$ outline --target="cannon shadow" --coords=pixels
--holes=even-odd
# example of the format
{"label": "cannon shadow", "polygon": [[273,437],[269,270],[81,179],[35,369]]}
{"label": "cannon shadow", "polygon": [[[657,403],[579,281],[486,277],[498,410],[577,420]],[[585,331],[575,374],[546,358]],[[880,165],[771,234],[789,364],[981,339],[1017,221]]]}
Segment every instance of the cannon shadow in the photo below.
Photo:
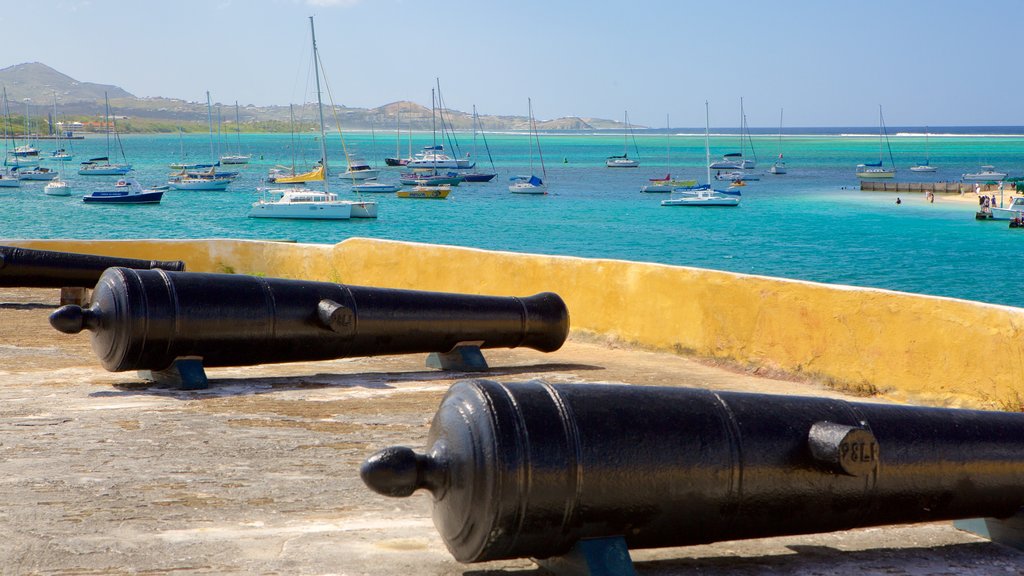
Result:
{"label": "cannon shadow", "polygon": [[320,373],[305,375],[236,377],[209,378],[209,387],[202,390],[181,390],[148,381],[141,381],[113,384],[115,389],[91,393],[90,397],[121,397],[151,395],[188,400],[264,394],[295,390],[361,388],[375,390],[395,389],[397,384],[408,382],[436,382],[478,378],[496,378],[528,374],[533,375],[548,373],[594,371],[605,370],[602,366],[566,363],[551,363],[500,367],[492,367],[483,372],[472,372],[429,370],[349,373]]}

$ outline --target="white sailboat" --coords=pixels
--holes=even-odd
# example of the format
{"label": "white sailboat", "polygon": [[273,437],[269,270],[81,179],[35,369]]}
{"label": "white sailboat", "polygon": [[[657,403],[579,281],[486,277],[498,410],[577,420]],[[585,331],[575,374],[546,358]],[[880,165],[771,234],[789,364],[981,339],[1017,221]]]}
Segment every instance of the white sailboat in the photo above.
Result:
{"label": "white sailboat", "polygon": [[930,165],[929,142],[929,134],[928,127],[925,127],[925,161],[922,163],[914,166],[909,169],[913,172],[935,172],[936,168]]}
{"label": "white sailboat", "polygon": [[625,126],[624,137],[624,153],[620,155],[609,156],[606,160],[606,167],[615,168],[635,168],[640,166],[639,155],[634,136],[634,147],[637,158],[630,159],[628,156],[628,138],[633,134],[628,119],[628,111],[624,113],[624,122]]}
{"label": "white sailboat", "polygon": [[[9,153],[8,144],[9,137],[11,133],[9,107],[5,86],[3,92],[4,137],[5,159]],[[20,186],[20,181],[10,168],[6,169],[0,169],[0,188],[12,188]]]}
{"label": "white sailboat", "polygon": [[895,178],[896,170],[892,157],[891,146],[889,150],[890,164],[891,168],[887,168],[883,166],[884,150],[883,145],[889,146],[887,135],[885,128],[881,105],[879,105],[879,160],[875,163],[870,163],[858,164],[856,172],[856,176],[861,179],[882,179]]}
{"label": "white sailboat", "polygon": [[739,195],[725,194],[711,189],[711,170],[709,136],[709,103],[705,101],[706,113],[705,145],[707,173],[707,185],[695,187],[691,189],[677,189],[671,198],[661,201],[661,206],[676,207],[680,206],[699,207],[734,207],[739,205],[740,201]]}
{"label": "white sailboat", "polygon": [[248,164],[251,158],[251,154],[243,154],[240,137],[240,125],[239,106],[236,99],[235,106],[235,121],[236,141],[238,149],[235,154],[221,155],[220,160],[221,164],[228,165],[241,165]]}
{"label": "white sailboat", "polygon": [[[652,178],[648,180],[649,184],[642,186],[639,191],[646,193],[669,193],[678,188],[693,188],[697,184],[696,180],[675,180],[671,178],[671,173],[667,173],[664,178]],[[670,166],[671,160],[671,133],[669,117],[670,116],[666,115],[666,166]]]}
{"label": "white sailboat", "polygon": [[206,168],[184,168],[178,173],[173,174],[167,183],[170,188],[177,190],[216,191],[224,191],[238,176],[238,172],[217,172],[216,165],[219,159],[214,146],[214,138],[211,100],[209,90],[206,95],[208,110],[208,123],[210,154],[211,162]]}
{"label": "white sailboat", "polygon": [[[255,218],[317,219],[346,220],[352,218],[377,218],[377,203],[370,201],[354,201],[340,200],[336,194],[329,192],[329,178],[324,178],[324,191],[305,188],[271,189],[262,191],[265,195],[253,204],[248,216]],[[320,64],[315,32],[313,17],[309,17],[310,23],[317,96],[322,160],[321,170],[326,173],[328,169],[320,76]]]}
{"label": "white sailboat", "polygon": [[[132,167],[127,162],[121,142],[116,127],[116,119],[112,119],[110,115],[109,100],[105,92],[105,112],[106,156],[94,158],[81,163],[78,171],[79,175],[124,175],[131,171]],[[118,164],[110,162],[110,134],[112,130],[121,153],[122,163]]]}
{"label": "white sailboat", "polygon": [[769,173],[777,175],[787,174],[785,163],[783,159],[783,154],[781,149],[782,137],[783,113],[783,109],[780,109],[780,119],[778,141],[778,153],[777,160],[772,165],[769,170]]}
{"label": "white sailboat", "polygon": [[[532,100],[528,98],[529,121],[530,133],[530,170],[531,174],[528,176],[513,176],[510,180],[509,191],[518,194],[531,194],[540,195],[547,194],[548,189],[546,184],[543,179],[546,178],[546,172],[540,147],[539,138],[537,134],[536,125],[532,110]],[[543,178],[537,176],[533,172],[533,148],[534,142],[536,142],[537,150],[542,169]]]}
{"label": "white sailboat", "polygon": [[[710,169],[732,171],[747,170],[756,168],[756,153],[753,148],[753,144],[749,134],[744,109],[743,99],[741,96],[740,101],[741,122],[740,123],[740,151],[731,153],[724,154],[721,160],[709,164]],[[744,158],[744,150],[749,143],[752,158]],[[740,179],[755,179],[751,178],[730,177],[721,179],[739,180]]]}

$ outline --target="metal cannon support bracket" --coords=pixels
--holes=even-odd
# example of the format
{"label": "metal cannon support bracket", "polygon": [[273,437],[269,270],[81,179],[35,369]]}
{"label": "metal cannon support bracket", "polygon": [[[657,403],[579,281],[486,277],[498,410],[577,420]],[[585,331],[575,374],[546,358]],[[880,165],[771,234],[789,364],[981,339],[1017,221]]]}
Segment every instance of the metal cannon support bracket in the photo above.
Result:
{"label": "metal cannon support bracket", "polygon": [[[432,493],[434,524],[451,553],[460,563],[534,557],[563,574],[628,574],[628,549],[697,545],[721,541],[830,532],[872,526],[976,518],[1007,518],[1024,508],[1024,414],[848,402],[837,399],[722,392],[691,388],[594,384],[503,383],[469,379],[452,385],[435,414],[423,453],[399,446],[386,448],[366,459],[359,473],[368,487],[385,496],[405,497],[422,488]],[[985,523],[993,539],[1024,519]]]}
{"label": "metal cannon support bracket", "polygon": [[188,357],[184,358],[177,358],[168,368],[161,370],[139,370],[138,374],[140,378],[168,387],[180,390],[198,390],[208,388],[209,384],[208,379],[202,364],[202,359],[197,357]]}
{"label": "metal cannon support bracket", "polygon": [[483,342],[466,342],[457,344],[452,350],[445,352],[431,352],[426,359],[426,367],[449,371],[470,372],[483,372],[488,370],[488,365],[480,347]]}
{"label": "metal cannon support bracket", "polygon": [[954,526],[959,529],[988,539],[996,543],[1019,550],[1024,552],[1024,510],[1020,510],[1016,515],[1004,519],[994,518],[980,518],[954,521]]}

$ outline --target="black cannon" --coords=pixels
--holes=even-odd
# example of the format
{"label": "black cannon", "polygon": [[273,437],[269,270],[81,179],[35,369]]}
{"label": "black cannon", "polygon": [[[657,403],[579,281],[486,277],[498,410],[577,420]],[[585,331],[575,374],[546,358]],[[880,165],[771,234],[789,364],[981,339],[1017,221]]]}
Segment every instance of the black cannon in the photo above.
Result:
{"label": "black cannon", "polygon": [[531,382],[508,384],[478,380],[457,382],[445,396],[430,428],[427,450],[421,455],[406,447],[389,447],[368,458],[359,472],[367,486],[384,495],[403,497],[423,487],[433,495],[435,524],[455,559],[464,562],[517,558],[579,557],[582,543],[613,541],[632,548],[680,546],[740,539],[825,532],[869,526],[964,518],[1013,516],[1024,504],[1024,414],[929,408],[680,388]]}
{"label": "black cannon", "polygon": [[330,283],[223,274],[195,273],[113,268],[106,271],[95,287],[91,307],[65,306],[52,313],[50,323],[64,333],[77,333],[84,328],[92,331],[92,347],[104,367],[110,371],[167,369],[179,358],[200,358],[203,366],[234,366],[424,352],[448,352],[463,344],[479,348],[526,347],[547,352],[559,349],[568,335],[568,311],[559,296],[550,292],[522,298],[485,296],[364,287]]}
{"label": "black cannon", "polygon": [[94,287],[105,269],[113,267],[122,267],[136,269],[158,269],[181,271],[185,270],[185,263],[181,261],[158,261],[31,249],[6,246],[0,246],[0,286],[11,287],[62,288],[68,287],[89,288]]}

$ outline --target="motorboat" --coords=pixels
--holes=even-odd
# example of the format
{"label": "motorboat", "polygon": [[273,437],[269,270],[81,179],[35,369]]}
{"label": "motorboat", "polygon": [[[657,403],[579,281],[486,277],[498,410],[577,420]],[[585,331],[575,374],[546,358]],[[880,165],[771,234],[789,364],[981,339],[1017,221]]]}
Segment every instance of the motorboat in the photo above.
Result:
{"label": "motorboat", "polygon": [[908,169],[912,172],[920,172],[918,173],[927,172],[935,172],[937,168],[930,166],[926,161],[926,163],[913,166]]}
{"label": "motorboat", "polygon": [[1012,220],[1024,217],[1024,197],[1014,197],[1007,207],[990,207],[991,214],[990,219],[997,220]]}
{"label": "motorboat", "polygon": [[16,157],[36,157],[40,155],[40,150],[31,145],[27,144],[26,145],[16,146],[10,153]]}
{"label": "motorboat", "polygon": [[399,190],[396,194],[397,198],[414,199],[446,199],[451,191],[451,185],[439,185],[435,186],[427,185],[416,186],[408,190]]}
{"label": "motorboat", "polygon": [[120,179],[113,188],[103,189],[94,191],[87,195],[83,196],[83,203],[130,204],[153,204],[160,203],[164,190],[145,189],[134,179]]}
{"label": "motorboat", "polygon": [[740,170],[744,168],[744,161],[742,157],[742,153],[728,153],[723,155],[722,159],[708,165],[711,170],[727,170],[731,171],[736,170]]}
{"label": "motorboat", "polygon": [[263,197],[253,203],[248,216],[254,218],[320,219],[335,220],[349,220],[352,216],[352,203],[339,200],[337,194],[305,188],[286,188],[284,189],[265,189],[261,190]]}
{"label": "motorboat", "polygon": [[518,194],[547,194],[547,185],[538,176],[533,175],[529,176],[515,176],[510,179],[511,183],[508,188],[510,192]]}
{"label": "motorboat", "polygon": [[371,180],[376,179],[379,174],[379,170],[364,164],[355,164],[349,166],[348,170],[338,176],[342,179],[354,181]]}
{"label": "motorboat", "polygon": [[251,158],[251,155],[245,154],[236,154],[234,155],[227,155],[221,156],[219,160],[221,164],[228,165],[241,165],[248,164]]}
{"label": "motorboat", "polygon": [[64,196],[62,197],[70,196],[70,188],[69,183],[59,178],[57,178],[47,183],[44,188],[43,192],[45,195],[56,196]]}
{"label": "motorboat", "polygon": [[1007,177],[1007,173],[1000,172],[996,171],[992,165],[982,165],[980,171],[973,173],[966,173],[962,175],[962,180],[967,181],[1001,181]]}

